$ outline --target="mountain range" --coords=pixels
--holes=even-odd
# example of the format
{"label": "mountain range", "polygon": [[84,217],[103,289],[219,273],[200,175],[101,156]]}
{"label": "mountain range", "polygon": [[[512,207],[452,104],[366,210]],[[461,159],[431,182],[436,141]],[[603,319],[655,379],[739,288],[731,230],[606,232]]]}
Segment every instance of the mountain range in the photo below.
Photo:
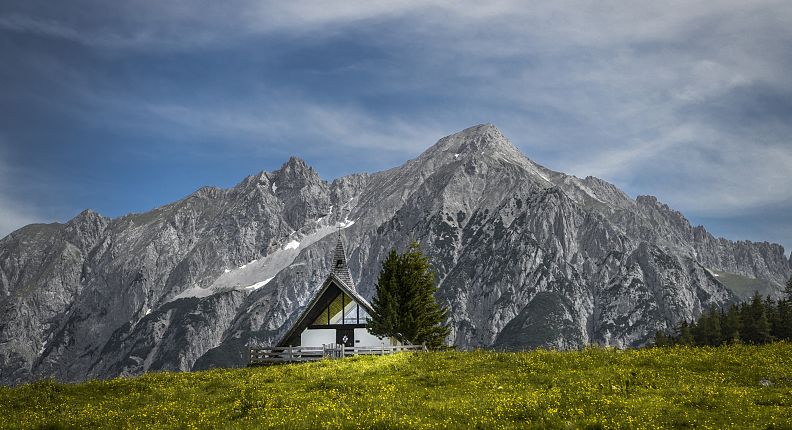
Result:
{"label": "mountain range", "polygon": [[266,345],[285,333],[329,272],[337,231],[346,245],[351,272],[361,295],[371,299],[381,263],[392,248],[403,250],[411,240],[419,241],[437,273],[439,301],[449,307],[450,343],[462,349],[483,347],[510,350],[540,347],[577,348],[592,344],[634,348],[651,342],[654,332],[697,317],[703,310],[743,300],[755,291],[777,297],[792,272],[792,261],[777,244],[719,239],[652,196],[631,198],[612,184],[594,177],[579,178],[546,168],[525,157],[494,125],[478,125],[443,138],[418,157],[388,171],[350,175],[327,182],[300,158],[290,158],[279,170],[251,175],[230,189],[205,187],[178,201],[148,212],[111,219],[87,209],[66,223],[28,225],[0,240],[0,383],[13,384],[49,377],[70,381],[138,374],[152,370],[187,370],[244,365],[247,345]]}

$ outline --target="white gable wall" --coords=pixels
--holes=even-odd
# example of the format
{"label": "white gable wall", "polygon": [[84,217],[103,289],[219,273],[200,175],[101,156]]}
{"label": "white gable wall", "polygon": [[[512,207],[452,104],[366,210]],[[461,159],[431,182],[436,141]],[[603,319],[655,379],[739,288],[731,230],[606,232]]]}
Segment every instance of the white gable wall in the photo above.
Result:
{"label": "white gable wall", "polygon": [[[319,347],[323,345],[332,344],[336,342],[336,329],[311,329],[307,328],[301,334],[300,345],[304,346]],[[354,328],[355,347],[368,347],[391,346],[401,345],[397,340],[388,337],[381,339],[373,335],[365,328]]]}
{"label": "white gable wall", "polygon": [[302,332],[300,342],[302,346],[319,346],[336,343],[336,329],[311,329],[307,328]]}
{"label": "white gable wall", "polygon": [[355,346],[358,347],[385,346],[393,346],[400,344],[393,339],[387,337],[381,339],[373,335],[365,328],[355,328],[354,330]]}

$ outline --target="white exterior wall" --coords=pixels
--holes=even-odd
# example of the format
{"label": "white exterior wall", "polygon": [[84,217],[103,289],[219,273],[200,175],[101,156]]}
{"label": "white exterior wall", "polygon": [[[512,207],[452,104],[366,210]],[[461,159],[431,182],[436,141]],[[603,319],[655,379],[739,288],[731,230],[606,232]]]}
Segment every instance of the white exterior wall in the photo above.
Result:
{"label": "white exterior wall", "polygon": [[[336,329],[310,329],[306,328],[301,334],[300,342],[301,346],[315,346],[317,347],[328,344],[334,344],[336,341]],[[385,338],[381,339],[373,335],[365,328],[354,328],[354,337],[355,341],[354,346],[359,347],[378,347],[384,344],[384,346],[400,346],[401,343],[392,338]]]}
{"label": "white exterior wall", "polygon": [[354,328],[355,347],[365,347],[380,346],[384,344],[384,346],[395,346],[401,344],[390,338],[385,338],[381,339],[369,333],[368,329],[364,328]]}
{"label": "white exterior wall", "polygon": [[333,344],[336,340],[336,329],[305,329],[301,334],[301,346],[321,346],[327,344]]}

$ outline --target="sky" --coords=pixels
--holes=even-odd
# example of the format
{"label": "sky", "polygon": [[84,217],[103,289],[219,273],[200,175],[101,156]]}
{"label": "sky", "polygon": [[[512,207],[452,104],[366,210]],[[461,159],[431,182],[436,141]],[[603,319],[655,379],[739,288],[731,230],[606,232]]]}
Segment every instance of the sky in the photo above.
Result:
{"label": "sky", "polygon": [[148,210],[182,198],[203,185],[231,187],[247,175],[279,168],[292,154],[303,158],[327,180],[355,172],[374,172],[403,164],[446,135],[480,123],[494,123],[525,155],[549,168],[582,177],[593,175],[612,182],[632,196],[652,194],[720,237],[781,243],[792,250],[792,43],[792,2],[786,1],[598,1],[525,2],[521,1],[224,1],[5,1],[0,4],[0,236],[32,222],[64,222],[87,207],[110,217]]}

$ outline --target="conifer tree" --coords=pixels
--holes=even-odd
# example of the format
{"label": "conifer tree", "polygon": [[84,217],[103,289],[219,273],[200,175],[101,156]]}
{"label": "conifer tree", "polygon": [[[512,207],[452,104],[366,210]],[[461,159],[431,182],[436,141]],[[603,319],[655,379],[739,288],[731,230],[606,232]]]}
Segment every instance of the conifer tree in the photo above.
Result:
{"label": "conifer tree", "polygon": [[654,346],[661,347],[668,346],[672,344],[672,339],[662,330],[657,330],[655,333]]}
{"label": "conifer tree", "polygon": [[698,320],[691,323],[690,326],[690,332],[693,340],[693,344],[697,346],[702,346],[707,345],[707,339],[708,319],[706,313],[702,313]]}
{"label": "conifer tree", "polygon": [[788,300],[779,300],[777,305],[778,323],[779,326],[775,335],[777,339],[790,341],[792,338],[792,301]]}
{"label": "conifer tree", "polygon": [[389,255],[383,263],[382,269],[379,275],[376,287],[376,294],[372,302],[373,311],[371,318],[368,322],[368,330],[373,334],[377,336],[393,336],[401,340],[400,304],[403,294],[401,290],[401,285],[399,273],[400,262],[400,258],[395,249],[392,249]]}
{"label": "conifer tree", "polygon": [[726,312],[721,312],[721,320],[720,322],[723,342],[733,343],[740,342],[741,338],[740,333],[742,329],[741,325],[739,308],[733,303]]}
{"label": "conifer tree", "polygon": [[792,302],[792,277],[790,277],[785,286],[785,296],[786,300]]}
{"label": "conifer tree", "polygon": [[417,344],[424,344],[430,347],[440,347],[449,332],[449,328],[442,325],[447,315],[447,309],[439,305],[436,300],[435,274],[432,270],[428,258],[423,255],[417,242],[413,242],[408,251],[399,256],[393,249],[384,264],[378,280],[377,292],[372,304],[374,311],[369,326],[371,333],[380,336],[393,336],[402,341]]}
{"label": "conifer tree", "polygon": [[702,315],[698,323],[700,336],[701,337],[700,342],[697,341],[698,344],[703,345],[716,346],[721,344],[722,338],[722,333],[720,319],[717,311],[713,306],[708,313]]}
{"label": "conifer tree", "polygon": [[764,301],[764,307],[769,327],[769,332],[772,339],[776,339],[780,333],[781,325],[780,316],[775,302],[768,295]]}
{"label": "conifer tree", "polygon": [[441,324],[447,316],[447,309],[438,304],[435,297],[437,290],[435,283],[436,276],[430,265],[428,258],[421,253],[419,242],[413,241],[408,251],[403,256],[403,262],[402,273],[404,277],[403,281],[409,293],[406,302],[407,307],[406,314],[410,319],[405,326],[406,333],[411,342],[425,344],[431,347],[439,347],[449,333],[449,329]]}
{"label": "conifer tree", "polygon": [[744,304],[741,310],[742,324],[743,328],[742,335],[742,340],[749,343],[758,344],[766,343],[771,341],[770,325],[768,321],[764,303],[761,297],[756,291],[750,304]]}
{"label": "conifer tree", "polygon": [[694,345],[694,340],[692,335],[690,326],[688,322],[683,320],[677,327],[677,343],[683,345]]}

